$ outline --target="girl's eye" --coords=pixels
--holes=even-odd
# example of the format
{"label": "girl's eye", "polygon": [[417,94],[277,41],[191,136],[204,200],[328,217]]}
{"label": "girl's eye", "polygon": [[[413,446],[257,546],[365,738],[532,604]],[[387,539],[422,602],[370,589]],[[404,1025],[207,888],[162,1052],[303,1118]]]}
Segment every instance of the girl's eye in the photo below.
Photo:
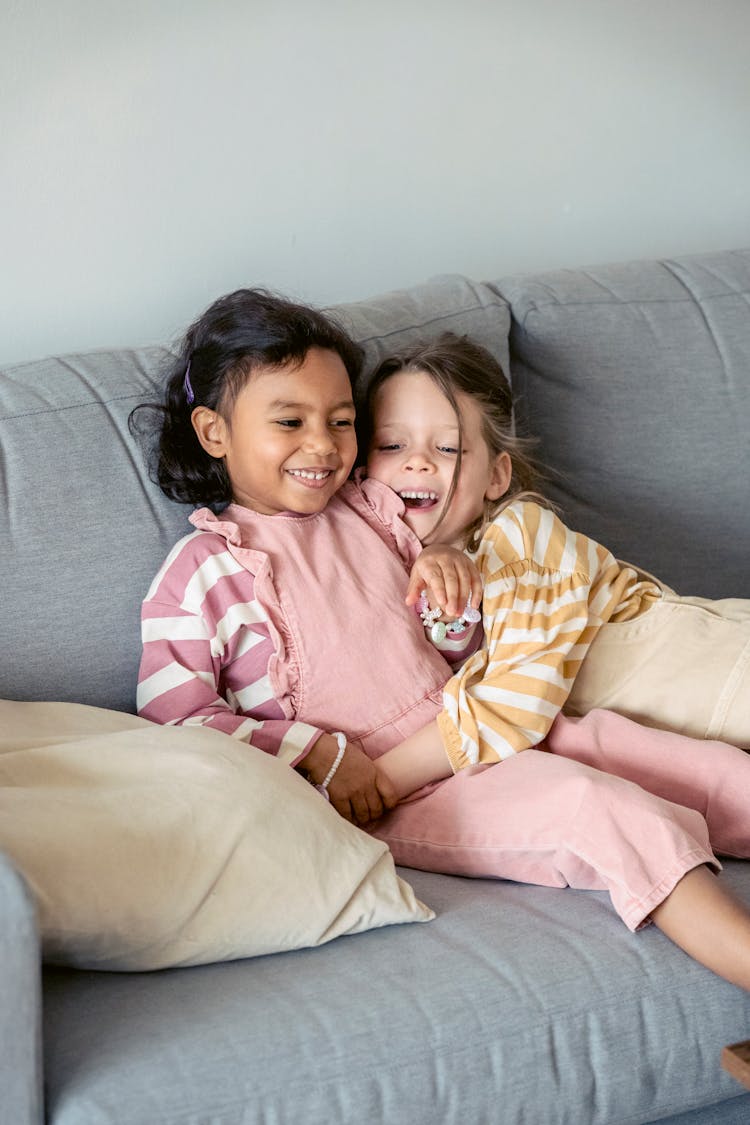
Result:
{"label": "girl's eye", "polygon": [[438,447],[438,451],[444,454],[456,456],[458,454],[458,450],[456,447],[448,446],[442,446]]}
{"label": "girl's eye", "polygon": [[276,424],[282,427],[287,428],[298,428],[301,424],[301,419],[282,419],[280,420],[276,420]]}
{"label": "girl's eye", "polygon": [[337,419],[331,423],[333,427],[338,428],[351,428],[353,425],[353,421],[350,419]]}
{"label": "girl's eye", "polygon": [[402,448],[396,443],[390,443],[386,444],[381,444],[376,447],[378,452],[387,452],[396,451]]}

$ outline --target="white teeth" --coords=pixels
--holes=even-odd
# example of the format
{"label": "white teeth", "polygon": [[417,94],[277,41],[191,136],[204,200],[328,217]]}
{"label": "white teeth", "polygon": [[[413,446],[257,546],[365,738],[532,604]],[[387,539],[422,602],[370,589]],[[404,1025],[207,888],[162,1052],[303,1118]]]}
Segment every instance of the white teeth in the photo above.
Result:
{"label": "white teeth", "polygon": [[304,479],[319,480],[324,479],[330,475],[330,471],[328,470],[320,472],[316,472],[305,470],[288,470],[291,475],[300,477]]}
{"label": "white teeth", "polygon": [[406,499],[423,499],[433,501],[437,501],[439,496],[435,493],[430,491],[409,491],[406,490],[398,492],[400,497]]}

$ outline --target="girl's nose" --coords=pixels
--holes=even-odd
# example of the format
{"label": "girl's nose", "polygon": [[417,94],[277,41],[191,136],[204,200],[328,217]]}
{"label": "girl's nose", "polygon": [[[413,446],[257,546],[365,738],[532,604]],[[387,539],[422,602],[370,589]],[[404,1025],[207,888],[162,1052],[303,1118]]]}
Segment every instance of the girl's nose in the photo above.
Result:
{"label": "girl's nose", "polygon": [[408,471],[423,472],[427,472],[434,471],[434,462],[425,452],[414,450],[408,454],[404,464],[404,469]]}
{"label": "girl's nose", "polygon": [[319,455],[326,454],[336,450],[336,445],[333,435],[327,425],[309,427],[306,432],[304,445],[306,449]]}

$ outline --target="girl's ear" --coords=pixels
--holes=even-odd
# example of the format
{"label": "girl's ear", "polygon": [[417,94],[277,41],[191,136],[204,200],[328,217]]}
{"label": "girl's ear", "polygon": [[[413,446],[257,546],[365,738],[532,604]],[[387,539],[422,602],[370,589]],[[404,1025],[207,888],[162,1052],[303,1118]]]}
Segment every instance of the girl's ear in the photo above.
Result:
{"label": "girl's ear", "polygon": [[497,500],[504,496],[508,490],[512,475],[512,465],[510,455],[504,451],[496,456],[491,469],[490,480],[485,492],[485,498],[492,501]]}
{"label": "girl's ear", "polygon": [[227,427],[225,421],[219,414],[205,406],[198,406],[192,412],[191,421],[199,442],[206,453],[217,459],[223,458],[227,451]]}

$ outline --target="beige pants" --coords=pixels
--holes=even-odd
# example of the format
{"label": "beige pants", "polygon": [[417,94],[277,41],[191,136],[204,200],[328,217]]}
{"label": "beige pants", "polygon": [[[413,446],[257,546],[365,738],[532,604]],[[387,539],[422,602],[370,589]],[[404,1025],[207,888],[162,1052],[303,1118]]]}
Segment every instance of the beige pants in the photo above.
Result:
{"label": "beige pants", "polygon": [[603,625],[584,660],[564,712],[579,717],[596,708],[607,708],[645,724],[704,739],[720,740],[745,749],[750,748],[750,600],[740,599],[711,600],[679,596],[664,586],[664,598],[632,621]]}

